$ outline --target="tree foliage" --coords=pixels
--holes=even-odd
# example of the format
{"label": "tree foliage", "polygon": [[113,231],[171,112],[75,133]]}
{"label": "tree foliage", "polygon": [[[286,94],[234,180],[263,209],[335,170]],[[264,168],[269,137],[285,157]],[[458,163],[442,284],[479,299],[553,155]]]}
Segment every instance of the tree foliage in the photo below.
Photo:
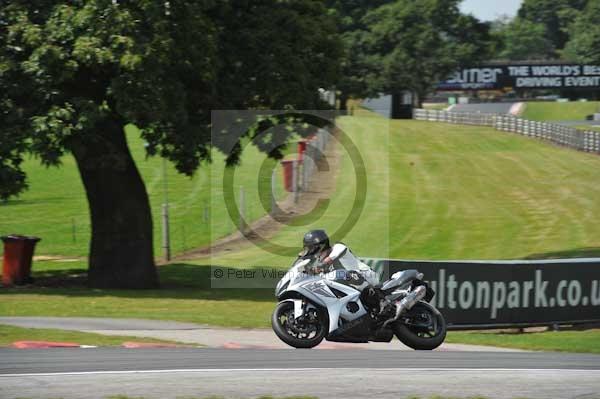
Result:
{"label": "tree foliage", "polygon": [[[190,175],[205,161],[210,161],[211,141],[211,109],[278,108],[314,108],[320,106],[317,88],[330,86],[337,78],[341,48],[335,25],[320,1],[234,0],[215,2],[199,0],[160,1],[138,0],[82,0],[62,1],[40,0],[15,0],[0,4],[0,157],[0,199],[18,193],[26,187],[22,165],[24,153],[33,153],[44,165],[59,165],[62,156],[69,151],[75,156],[89,201],[92,218],[92,239],[90,255],[90,271],[95,270],[96,286],[150,287],[155,285],[152,256],[152,223],[146,191],[127,147],[122,127],[131,122],[140,128],[149,154],[169,158],[181,173]],[[239,146],[228,155],[228,164],[236,164],[241,150]],[[276,151],[268,154],[276,157],[282,155]]]}
{"label": "tree foliage", "polygon": [[570,29],[570,39],[565,47],[564,54],[565,58],[571,59],[583,63],[596,64],[600,64],[600,1],[596,0],[590,0],[587,6],[576,18]]}
{"label": "tree foliage", "polygon": [[38,155],[44,164],[55,165],[69,148],[71,137],[91,134],[100,120],[114,117],[124,124],[133,123],[141,129],[151,155],[158,153],[174,162],[180,173],[192,174],[210,152],[210,109],[285,108],[319,108],[317,89],[331,84],[337,77],[341,48],[334,23],[320,2],[311,0],[288,2],[265,0],[252,2],[236,0],[220,2],[216,6],[204,1],[157,2],[139,1],[82,0],[62,3],[47,1],[14,1],[0,10],[1,37],[0,64],[2,94],[3,134],[14,138],[7,147],[12,156],[2,155],[2,166],[18,170],[25,148]]}
{"label": "tree foliage", "polygon": [[[521,20],[543,25],[545,29],[546,36],[556,51],[545,54],[545,58],[552,57],[559,55],[559,51],[564,48],[565,44],[569,39],[570,32],[569,27],[577,15],[579,11],[584,9],[589,0],[524,0],[518,12],[518,18]],[[521,37],[526,40],[526,35]]]}
{"label": "tree foliage", "polygon": [[376,70],[371,62],[368,47],[369,26],[365,23],[364,16],[370,11],[375,9],[384,4],[390,3],[394,0],[327,0],[326,5],[337,19],[338,28],[344,44],[344,50],[341,62],[341,74],[339,79],[336,83],[336,88],[340,93],[340,109],[346,109],[346,100],[351,97],[363,97],[373,93],[371,89],[370,81]]}
{"label": "tree foliage", "polygon": [[500,45],[498,49],[497,57],[501,59],[518,60],[528,60],[545,59],[552,56],[555,51],[554,47],[547,34],[545,26],[540,23],[536,23],[518,17],[500,25],[494,33],[500,38]]}
{"label": "tree foliage", "polygon": [[461,14],[458,7],[459,0],[425,0],[416,2],[409,0],[398,0],[393,3],[384,5],[369,13],[364,18],[370,29],[369,42],[370,50],[374,56],[372,61],[380,71],[372,82],[374,90],[387,93],[397,93],[407,89],[416,93],[420,102],[435,84],[463,65],[475,63],[487,57],[490,44],[489,26],[468,15]]}
{"label": "tree foliage", "polygon": [[216,46],[214,42],[214,28],[206,16],[205,7],[199,2],[175,2],[167,7],[167,3],[138,1],[123,3],[97,0],[65,3],[15,1],[1,9],[0,19],[2,26],[0,57],[2,67],[1,84],[5,98],[2,104],[2,112],[9,121],[2,126],[3,133],[11,130],[20,132],[21,141],[20,152],[25,149],[35,153],[45,165],[58,165],[62,155],[70,150],[74,137],[85,138],[94,134],[102,120],[115,119],[122,123],[133,123],[142,129],[152,154],[159,148],[162,154],[173,160],[180,171],[190,173],[207,152],[207,134],[182,134],[206,125],[210,116],[206,108],[211,100],[216,72]]}

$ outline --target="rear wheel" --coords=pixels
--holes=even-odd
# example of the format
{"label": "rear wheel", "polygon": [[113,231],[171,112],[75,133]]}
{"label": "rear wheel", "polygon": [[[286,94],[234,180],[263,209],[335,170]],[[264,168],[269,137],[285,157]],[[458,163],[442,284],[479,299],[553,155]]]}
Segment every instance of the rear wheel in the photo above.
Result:
{"label": "rear wheel", "polygon": [[410,347],[417,350],[431,350],[436,348],[443,343],[446,336],[446,322],[442,315],[437,309],[425,302],[418,302],[398,321],[393,326],[394,333],[401,342]]}
{"label": "rear wheel", "polygon": [[316,309],[314,314],[303,316],[297,319],[294,316],[294,306],[293,302],[286,301],[278,304],[275,309],[272,316],[272,327],[277,336],[284,342],[289,345],[296,348],[311,348],[317,346],[325,337],[327,333],[327,326],[326,319]]}

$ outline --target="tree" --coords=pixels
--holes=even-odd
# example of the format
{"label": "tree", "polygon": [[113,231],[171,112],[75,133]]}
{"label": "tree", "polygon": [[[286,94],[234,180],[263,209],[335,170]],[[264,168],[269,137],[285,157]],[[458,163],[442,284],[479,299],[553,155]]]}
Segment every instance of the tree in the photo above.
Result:
{"label": "tree", "polygon": [[569,39],[569,27],[579,11],[585,8],[588,0],[524,0],[518,11],[518,18],[521,20],[543,25],[548,39],[556,51],[552,53],[547,54],[546,57],[553,57],[558,55],[560,50],[563,49],[566,43]]}
{"label": "tree", "polygon": [[[45,165],[59,165],[61,157],[68,151],[75,157],[89,202],[92,226],[88,279],[91,287],[150,288],[158,284],[153,258],[151,213],[145,187],[128,149],[123,130],[125,124],[132,123],[140,127],[149,154],[169,158],[180,172],[190,175],[210,156],[210,110],[218,108],[316,105],[316,89],[333,77],[335,67],[322,65],[329,47],[334,48],[336,37],[319,36],[330,33],[330,24],[316,15],[323,10],[319,2],[310,0],[282,3],[275,0],[254,2],[232,0],[227,2],[178,1],[172,2],[93,0],[64,2],[16,0],[0,7],[0,76],[2,124],[0,128],[1,147],[0,178],[15,182],[12,194],[22,189],[20,165],[24,151],[34,153]],[[229,155],[227,164],[235,164],[240,154],[238,150]],[[317,56],[307,52],[323,46]],[[244,42],[257,38],[249,48]],[[329,60],[335,66],[337,61],[334,54]]]}
{"label": "tree", "polygon": [[423,99],[436,83],[442,80],[461,66],[475,63],[487,57],[490,44],[489,25],[480,22],[472,16],[461,14],[458,8],[459,0],[426,0],[420,1],[398,0],[393,3],[382,6],[366,15],[365,20],[370,29],[370,50],[373,55],[374,68],[380,68],[373,82],[373,90],[391,94],[409,90],[416,95],[416,105],[420,106]]}
{"label": "tree", "polygon": [[569,59],[583,63],[594,64],[600,64],[600,1],[594,0],[590,0],[584,11],[580,13],[571,26],[571,34],[569,42],[565,45],[564,56]]}
{"label": "tree", "polygon": [[539,23],[535,23],[528,20],[522,19],[517,17],[502,26],[496,33],[501,38],[501,45],[499,50],[498,57],[502,59],[515,60],[528,60],[545,59],[552,56],[556,51],[548,37],[545,26]]}
{"label": "tree", "polygon": [[374,73],[371,69],[372,65],[369,61],[368,48],[367,49],[368,28],[364,22],[363,17],[370,11],[394,0],[326,0],[327,7],[332,10],[338,21],[338,28],[344,44],[344,52],[342,57],[340,78],[336,83],[336,88],[339,92],[340,109],[347,110],[347,100],[352,97],[362,97],[373,94],[370,90],[369,78]]}
{"label": "tree", "polygon": [[329,15],[322,2],[317,0],[306,0],[285,2],[274,0],[230,0],[212,10],[211,15],[218,27],[219,55],[219,68],[217,78],[217,109],[246,109],[257,108],[284,109],[292,107],[299,109],[316,109],[325,106],[319,101],[318,92],[319,87],[329,88],[338,78],[342,48],[334,18]]}

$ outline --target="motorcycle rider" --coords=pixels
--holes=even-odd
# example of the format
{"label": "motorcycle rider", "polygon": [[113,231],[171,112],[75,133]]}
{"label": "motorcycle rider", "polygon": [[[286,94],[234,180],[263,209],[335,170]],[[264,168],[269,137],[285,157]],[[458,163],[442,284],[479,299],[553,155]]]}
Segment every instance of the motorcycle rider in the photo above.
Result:
{"label": "motorcycle rider", "polygon": [[310,271],[314,273],[325,273],[325,277],[354,287],[363,293],[362,298],[364,303],[370,306],[378,306],[379,302],[379,293],[376,286],[379,282],[377,273],[364,263],[359,260],[345,244],[339,242],[331,246],[327,233],[323,230],[312,230],[306,233],[303,238],[303,250],[299,255],[304,258],[314,257],[316,261],[314,265]]}

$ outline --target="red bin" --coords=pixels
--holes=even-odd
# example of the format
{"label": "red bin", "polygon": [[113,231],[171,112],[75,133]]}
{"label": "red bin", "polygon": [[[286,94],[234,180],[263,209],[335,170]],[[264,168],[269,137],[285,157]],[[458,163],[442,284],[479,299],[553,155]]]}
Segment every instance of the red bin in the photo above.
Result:
{"label": "red bin", "polygon": [[26,284],[32,282],[31,276],[31,266],[35,245],[41,238],[17,235],[1,236],[4,246],[2,284],[5,286]]}
{"label": "red bin", "polygon": [[281,160],[281,164],[283,168],[283,175],[284,187],[286,191],[290,192],[294,191],[293,187],[294,183],[293,181],[294,177],[294,168],[296,160]]}
{"label": "red bin", "polygon": [[298,145],[297,150],[298,148],[298,158],[301,163],[303,159],[303,155],[306,149],[307,144],[307,140],[301,140],[296,144]]}

